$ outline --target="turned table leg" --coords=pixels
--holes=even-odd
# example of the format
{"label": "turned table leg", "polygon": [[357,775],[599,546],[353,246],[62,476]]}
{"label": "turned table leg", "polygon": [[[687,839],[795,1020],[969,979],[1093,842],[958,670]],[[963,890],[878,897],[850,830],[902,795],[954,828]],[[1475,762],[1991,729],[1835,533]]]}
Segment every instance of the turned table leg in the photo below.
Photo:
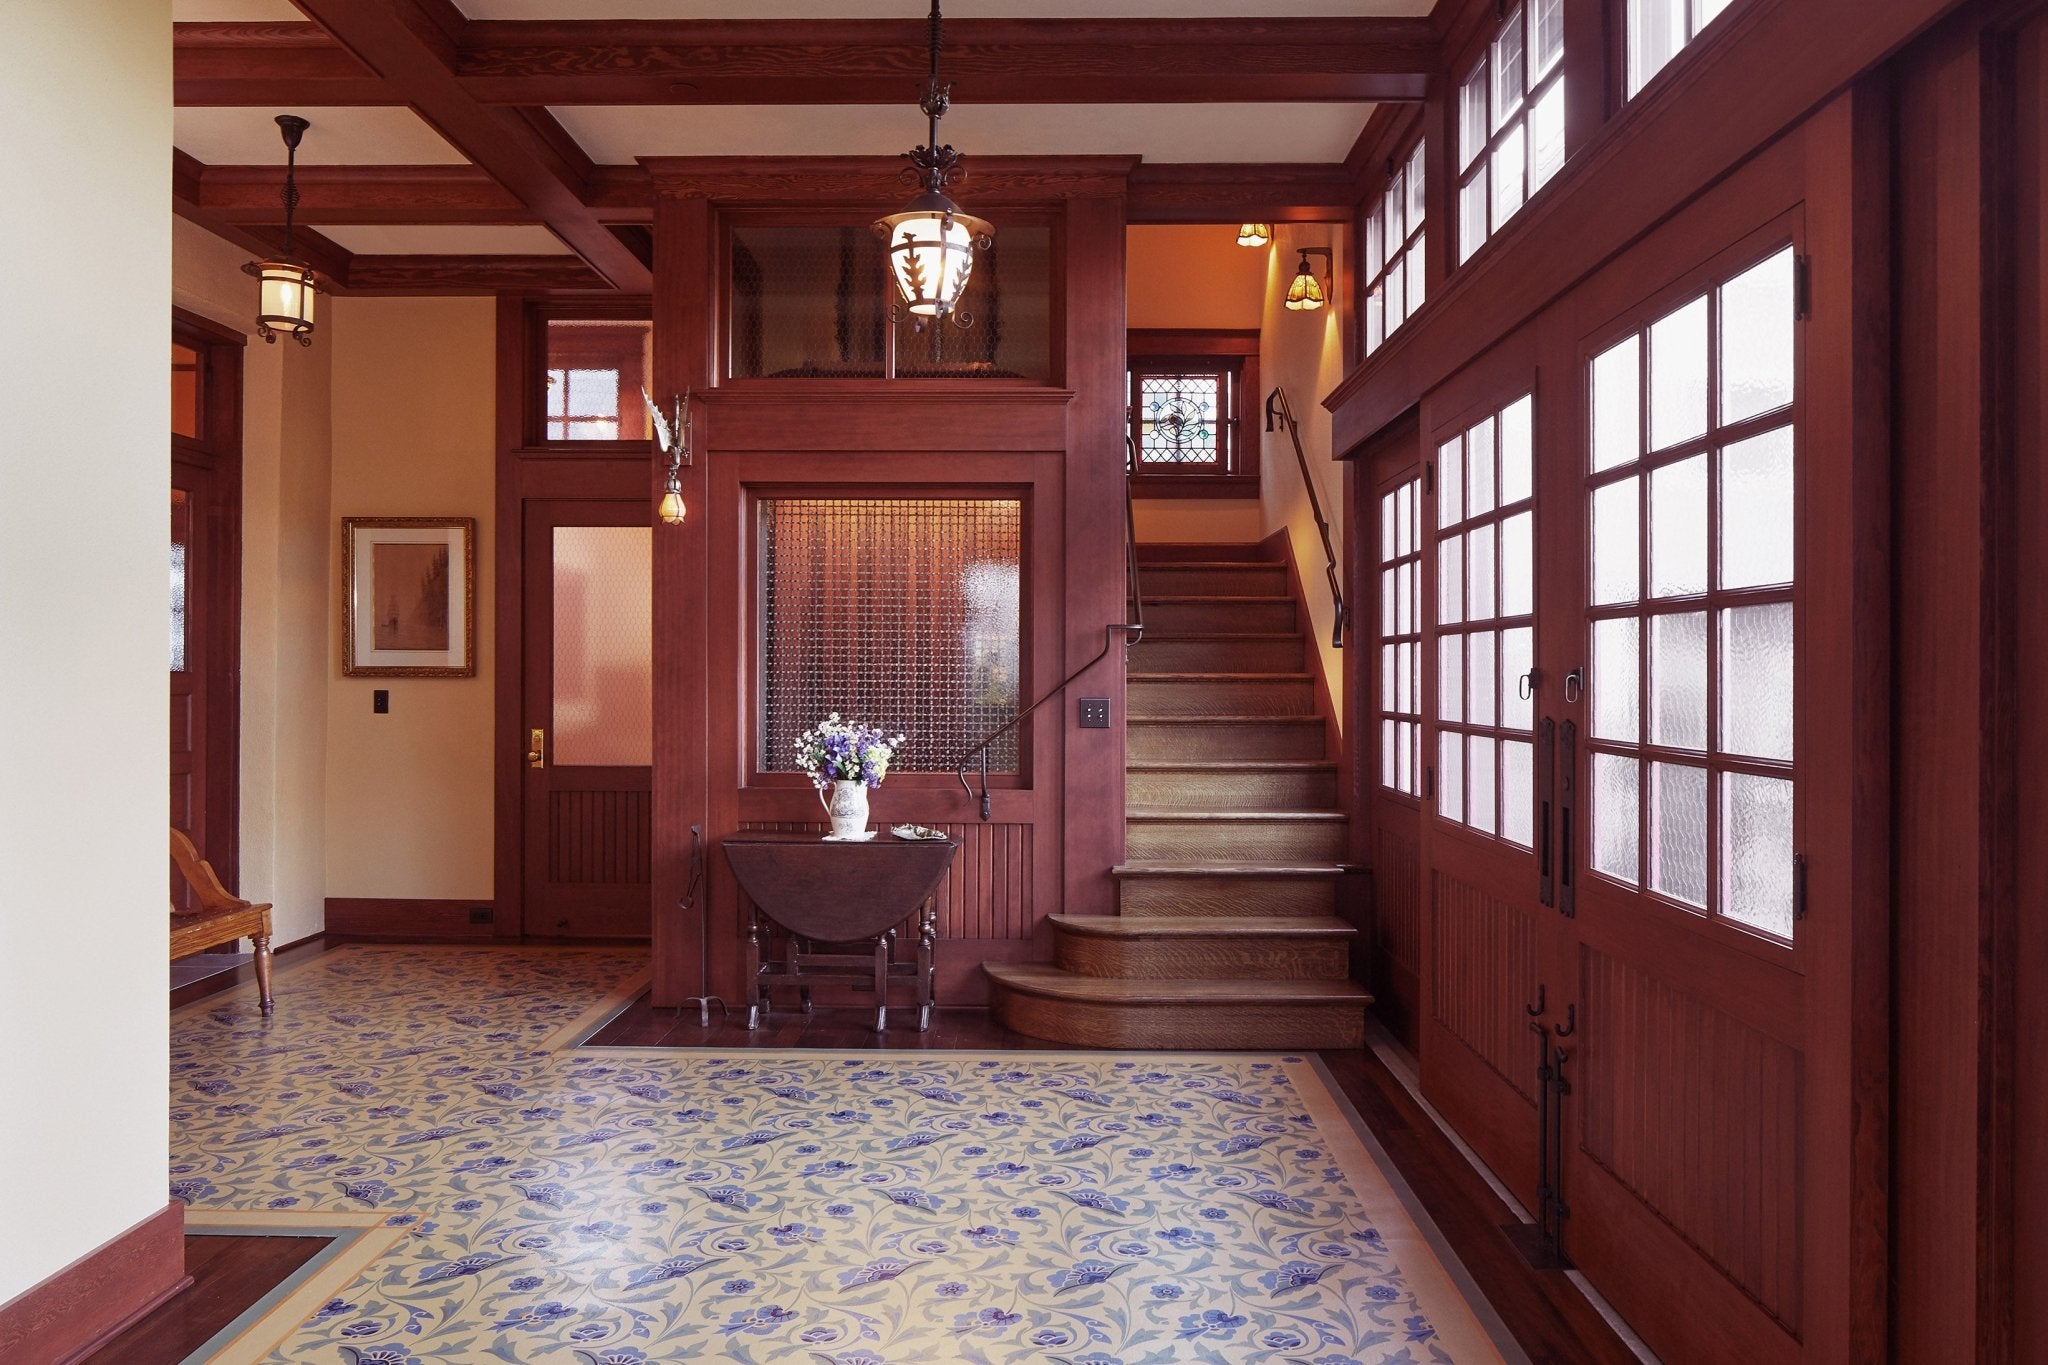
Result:
{"label": "turned table leg", "polygon": [[260,1013],[266,1017],[272,1016],[274,1007],[271,979],[272,960],[271,939],[270,934],[261,934],[252,938],[255,971],[259,990]]}

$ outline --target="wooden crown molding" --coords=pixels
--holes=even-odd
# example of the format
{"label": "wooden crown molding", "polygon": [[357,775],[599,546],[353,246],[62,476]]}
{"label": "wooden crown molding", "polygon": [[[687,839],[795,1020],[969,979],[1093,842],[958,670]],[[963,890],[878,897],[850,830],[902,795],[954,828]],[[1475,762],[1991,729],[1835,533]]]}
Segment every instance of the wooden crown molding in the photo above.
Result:
{"label": "wooden crown molding", "polygon": [[[925,77],[926,31],[922,21],[663,20],[469,21],[444,0],[404,0],[390,10],[408,45],[437,59],[464,98],[483,105],[644,104],[893,104],[913,98]],[[984,103],[1419,100],[1438,65],[1439,33],[1427,18],[1358,18],[1102,19],[999,19],[955,21],[947,26],[945,65],[962,98]],[[411,80],[385,61],[382,40],[365,47],[347,12],[357,0],[314,0],[303,7],[318,23],[205,23],[175,25],[174,78],[178,104],[410,104]]]}
{"label": "wooden crown molding", "polygon": [[1129,181],[1127,221],[1140,224],[1302,221],[1343,221],[1349,217],[1357,201],[1352,179],[1342,165],[1266,163],[1234,164],[1145,163],[1134,168]]}

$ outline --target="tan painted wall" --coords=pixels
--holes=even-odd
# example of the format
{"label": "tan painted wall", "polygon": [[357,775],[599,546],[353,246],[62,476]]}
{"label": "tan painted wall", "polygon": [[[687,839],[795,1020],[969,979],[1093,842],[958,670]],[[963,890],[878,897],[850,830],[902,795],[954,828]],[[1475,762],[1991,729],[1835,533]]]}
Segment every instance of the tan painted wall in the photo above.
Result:
{"label": "tan painted wall", "polygon": [[[495,308],[493,299],[343,298],[330,301],[333,365],[331,518],[336,530],[328,557],[333,607],[326,723],[326,892],[327,896],[486,900],[493,895],[492,674]],[[351,516],[468,516],[480,523],[476,549],[477,677],[460,679],[350,678],[341,676],[341,520]],[[372,691],[390,690],[390,714],[372,714]]]}
{"label": "tan painted wall", "polygon": [[[1255,329],[1261,327],[1269,249],[1248,249],[1235,245],[1235,225],[1135,225],[1127,228],[1127,325],[1133,329]],[[1135,503],[1138,539],[1143,543],[1250,543],[1266,534],[1256,499],[1151,499]]]}
{"label": "tan painted wall", "polygon": [[[330,358],[333,352],[331,316],[310,348],[252,340],[243,350],[243,559],[240,883],[237,893],[273,904],[274,939],[282,945],[324,928],[326,719],[329,623],[334,599],[328,582],[330,450]],[[245,333],[253,332],[254,283],[239,270],[248,253],[182,219],[173,219],[173,297],[178,306]]]}
{"label": "tan painted wall", "polygon": [[167,1196],[167,856],[168,482],[171,78],[170,14],[164,0],[11,0],[0,8],[0,130],[0,260],[6,261],[0,364],[14,396],[0,423],[0,708],[10,721],[0,779],[0,1025],[0,1168],[9,1174],[0,1251],[0,1304],[27,1290],[164,1207]]}
{"label": "tan painted wall", "polygon": [[[1329,518],[1340,571],[1343,563],[1343,469],[1332,459],[1330,415],[1320,401],[1343,377],[1343,362],[1339,310],[1334,305],[1312,313],[1288,312],[1282,304],[1302,247],[1330,245],[1340,266],[1345,260],[1341,228],[1326,224],[1279,225],[1272,249],[1261,339],[1261,380],[1265,388],[1283,387],[1300,426],[1303,444],[1325,517]],[[1265,434],[1261,461],[1263,534],[1285,528],[1308,599],[1310,619],[1340,726],[1344,720],[1342,655],[1329,642],[1334,610],[1325,572],[1326,559],[1291,441],[1284,429]],[[1333,301],[1350,285],[1341,275],[1327,285]]]}

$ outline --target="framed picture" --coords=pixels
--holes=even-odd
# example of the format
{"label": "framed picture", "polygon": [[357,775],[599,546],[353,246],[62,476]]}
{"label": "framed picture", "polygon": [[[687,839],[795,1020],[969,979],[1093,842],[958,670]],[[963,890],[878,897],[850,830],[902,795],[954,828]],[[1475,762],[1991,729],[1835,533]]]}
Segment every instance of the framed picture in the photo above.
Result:
{"label": "framed picture", "polygon": [[476,674],[474,607],[474,518],[349,518],[344,521],[345,553],[344,587],[345,675],[377,677],[467,677]]}

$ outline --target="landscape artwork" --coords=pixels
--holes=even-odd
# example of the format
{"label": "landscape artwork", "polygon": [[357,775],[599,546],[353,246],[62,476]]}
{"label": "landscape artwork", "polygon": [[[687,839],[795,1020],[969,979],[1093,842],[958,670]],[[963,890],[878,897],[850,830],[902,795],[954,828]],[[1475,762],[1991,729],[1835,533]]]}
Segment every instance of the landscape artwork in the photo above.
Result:
{"label": "landscape artwork", "polygon": [[450,556],[448,544],[375,541],[372,545],[371,576],[374,606],[372,645],[377,650],[448,650],[450,642],[449,584]]}

